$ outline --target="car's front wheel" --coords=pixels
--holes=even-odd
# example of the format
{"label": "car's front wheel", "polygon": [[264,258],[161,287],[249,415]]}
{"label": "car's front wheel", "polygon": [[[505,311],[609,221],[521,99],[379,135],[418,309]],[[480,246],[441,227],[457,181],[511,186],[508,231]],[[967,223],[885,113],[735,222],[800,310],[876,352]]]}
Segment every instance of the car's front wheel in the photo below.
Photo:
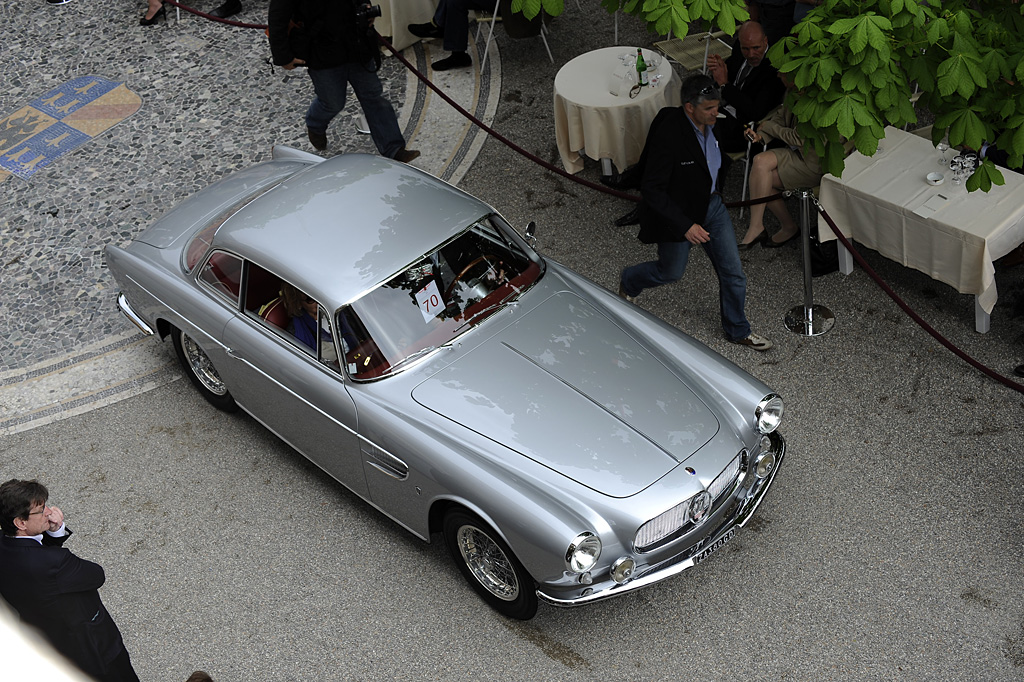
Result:
{"label": "car's front wheel", "polygon": [[450,553],[463,575],[477,593],[493,608],[508,617],[526,621],[535,615],[538,603],[533,580],[503,540],[481,519],[461,509],[457,509],[448,513],[444,521],[444,537]]}
{"label": "car's front wheel", "polygon": [[207,401],[219,409],[228,412],[234,412],[239,408],[209,358],[203,350],[189,335],[175,327],[171,327],[171,335],[174,347],[179,361],[190,380]]}

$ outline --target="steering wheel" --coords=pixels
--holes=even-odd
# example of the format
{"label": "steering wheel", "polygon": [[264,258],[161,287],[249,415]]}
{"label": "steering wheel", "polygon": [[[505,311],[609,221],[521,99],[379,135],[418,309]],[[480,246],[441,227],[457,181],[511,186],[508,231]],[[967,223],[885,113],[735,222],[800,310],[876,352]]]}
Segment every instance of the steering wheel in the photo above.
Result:
{"label": "steering wheel", "polygon": [[466,276],[469,271],[481,262],[486,262],[490,268],[500,269],[504,264],[499,258],[491,254],[485,254],[478,257],[468,264],[453,280],[445,292],[444,297],[447,302],[452,292],[457,284]]}

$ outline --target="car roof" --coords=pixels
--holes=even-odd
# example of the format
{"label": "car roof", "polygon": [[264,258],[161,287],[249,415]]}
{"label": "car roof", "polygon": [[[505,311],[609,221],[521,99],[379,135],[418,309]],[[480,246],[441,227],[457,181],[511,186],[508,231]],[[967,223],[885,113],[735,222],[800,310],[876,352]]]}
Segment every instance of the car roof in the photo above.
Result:
{"label": "car roof", "polygon": [[213,241],[214,247],[230,250],[256,263],[296,285],[323,304],[335,307],[352,301],[494,210],[486,204],[416,168],[382,157],[363,154],[338,155],[303,170],[240,209],[218,229]]}

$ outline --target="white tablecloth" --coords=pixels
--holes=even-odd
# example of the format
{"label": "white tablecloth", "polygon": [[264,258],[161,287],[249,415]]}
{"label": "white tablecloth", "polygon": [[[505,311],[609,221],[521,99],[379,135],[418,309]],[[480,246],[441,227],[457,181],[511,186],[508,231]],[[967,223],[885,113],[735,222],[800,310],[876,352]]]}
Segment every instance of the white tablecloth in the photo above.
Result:
{"label": "white tablecloth", "polygon": [[[951,183],[952,173],[939,164],[940,154],[928,139],[888,126],[881,151],[869,158],[855,152],[848,157],[842,179],[825,174],[820,185],[820,203],[844,234],[897,262],[920,271],[965,293],[976,295],[978,307],[990,315],[997,299],[993,261],[1008,253],[1024,241],[1024,175],[1001,169],[1007,184],[993,187],[990,192],[966,192],[965,183],[958,186]],[[945,179],[939,186],[928,185],[925,178],[930,172],[943,172]],[[834,233],[819,216],[819,234],[823,240],[834,239]],[[953,149],[945,154],[950,160],[957,153]]]}
{"label": "white tablecloth", "polygon": [[[566,63],[557,73],[554,83],[554,104],[556,143],[564,166],[569,173],[578,173],[584,166],[580,151],[595,160],[610,159],[619,171],[638,161],[651,123],[659,111],[666,106],[678,106],[680,102],[679,81],[667,59],[657,56],[662,61],[655,73],[661,77],[657,87],[645,87],[634,100],[628,96],[628,82],[618,96],[611,94],[609,87],[614,69],[624,66],[618,57],[625,53],[636,54],[636,48],[619,46],[600,49],[583,54]],[[655,53],[644,50],[645,60]]]}
{"label": "white tablecloth", "polygon": [[390,43],[398,50],[402,50],[420,40],[408,32],[407,28],[409,24],[425,23],[431,21],[439,0],[371,0],[372,4],[378,4],[381,9],[381,16],[375,20],[375,28],[380,35],[391,38]]}

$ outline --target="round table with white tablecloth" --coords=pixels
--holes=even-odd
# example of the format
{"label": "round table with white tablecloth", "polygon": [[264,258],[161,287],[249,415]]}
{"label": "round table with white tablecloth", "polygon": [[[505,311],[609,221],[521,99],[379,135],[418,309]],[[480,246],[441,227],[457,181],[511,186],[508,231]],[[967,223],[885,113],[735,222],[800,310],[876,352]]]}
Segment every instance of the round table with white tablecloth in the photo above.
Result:
{"label": "round table with white tablecloth", "polygon": [[[602,162],[603,173],[610,174],[611,163],[620,171],[639,160],[651,122],[662,108],[680,105],[679,81],[668,60],[648,50],[643,51],[645,60],[652,60],[659,65],[649,72],[657,85],[644,87],[634,99],[629,96],[629,84],[616,79],[615,72],[629,67],[620,57],[628,53],[636,54],[636,47],[617,46],[595,50],[576,57],[559,69],[554,82],[554,104],[556,143],[564,166],[571,174],[581,171],[584,166],[580,153]],[[618,85],[619,95],[611,92]]]}

